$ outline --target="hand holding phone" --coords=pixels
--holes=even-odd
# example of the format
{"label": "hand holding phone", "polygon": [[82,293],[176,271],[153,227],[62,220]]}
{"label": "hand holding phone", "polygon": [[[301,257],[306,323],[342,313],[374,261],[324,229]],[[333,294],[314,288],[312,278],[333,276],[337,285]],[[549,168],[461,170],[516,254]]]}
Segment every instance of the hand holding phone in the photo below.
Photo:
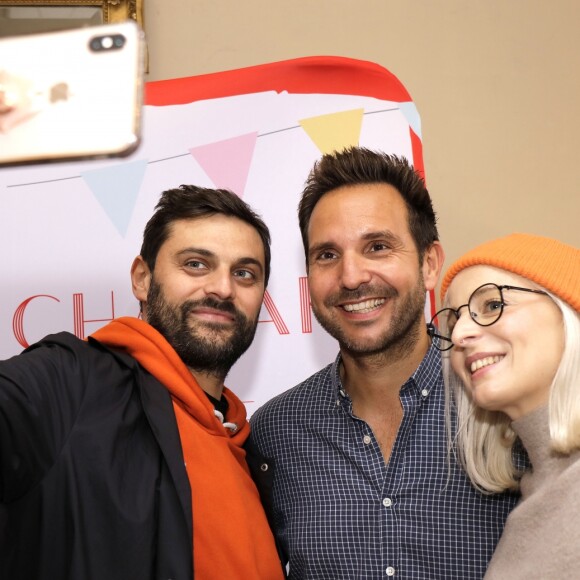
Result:
{"label": "hand holding phone", "polygon": [[0,39],[0,165],[15,165],[97,158],[128,155],[138,147],[141,135],[140,131],[143,83],[144,49],[143,34],[133,21],[48,33]]}

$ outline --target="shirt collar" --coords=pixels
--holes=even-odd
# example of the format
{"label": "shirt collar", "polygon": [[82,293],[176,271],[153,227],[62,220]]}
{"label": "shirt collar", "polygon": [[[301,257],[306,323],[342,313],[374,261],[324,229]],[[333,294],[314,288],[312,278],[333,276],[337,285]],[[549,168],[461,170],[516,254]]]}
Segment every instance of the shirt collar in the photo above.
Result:
{"label": "shirt collar", "polygon": [[[431,345],[422,361],[413,374],[401,387],[401,391],[407,388],[412,388],[420,398],[426,399],[437,382],[437,377],[441,375],[441,367],[442,363],[440,351],[435,347]],[[340,375],[340,366],[342,358],[339,352],[331,368],[332,392],[334,395],[333,405],[337,408],[341,400],[346,400],[351,405],[350,398],[342,386]]]}
{"label": "shirt collar", "polygon": [[342,404],[348,412],[352,412],[352,402],[349,396],[344,389],[342,383],[340,375],[340,367],[342,360],[341,354],[339,352],[332,366],[330,375],[331,381],[332,405],[332,410],[337,411]]}
{"label": "shirt collar", "polygon": [[408,386],[413,388],[422,399],[426,399],[435,385],[436,385],[441,374],[442,363],[441,352],[435,346],[431,345],[422,361],[413,374],[406,382],[403,388]]}

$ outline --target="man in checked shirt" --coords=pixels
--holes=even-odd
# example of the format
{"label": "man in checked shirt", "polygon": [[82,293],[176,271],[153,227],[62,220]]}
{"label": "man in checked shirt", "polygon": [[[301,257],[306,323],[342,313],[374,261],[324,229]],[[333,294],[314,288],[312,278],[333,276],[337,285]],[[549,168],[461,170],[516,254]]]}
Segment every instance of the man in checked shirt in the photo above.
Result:
{"label": "man in checked shirt", "polygon": [[422,179],[404,159],[360,148],[325,155],[312,169],[299,205],[299,220],[304,244],[312,308],[318,321],[338,342],[341,350],[335,361],[300,384],[266,403],[252,418],[252,438],[261,454],[270,460],[261,469],[273,472],[272,519],[278,540],[288,558],[290,579],[328,580],[397,578],[422,580],[481,579],[504,526],[505,519],[518,498],[514,495],[484,496],[474,489],[448,449],[444,412],[445,402],[440,353],[428,337],[424,309],[426,292],[435,288],[444,259],[430,197]]}

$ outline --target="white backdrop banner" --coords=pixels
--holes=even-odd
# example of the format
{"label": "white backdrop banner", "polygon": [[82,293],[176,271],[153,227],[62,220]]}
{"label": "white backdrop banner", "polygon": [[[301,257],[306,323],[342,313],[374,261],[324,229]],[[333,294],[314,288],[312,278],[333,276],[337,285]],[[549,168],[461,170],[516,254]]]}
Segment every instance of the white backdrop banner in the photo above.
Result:
{"label": "white backdrop banner", "polygon": [[[10,357],[47,334],[65,330],[84,338],[116,316],[137,316],[139,307],[130,290],[129,267],[139,251],[143,229],[162,191],[183,184],[232,189],[262,215],[272,232],[272,272],[254,344],[233,368],[226,382],[247,404],[249,414],[269,398],[293,386],[335,358],[338,345],[319,326],[311,314],[297,213],[298,200],[309,170],[322,153],[354,144],[405,156],[423,173],[419,115],[404,86],[388,71],[373,63],[337,57],[310,57],[208,75],[147,83],[142,146],[126,159],[7,168],[0,171],[0,215],[2,283],[0,306],[0,358]],[[434,301],[431,294],[425,308],[430,312]]]}

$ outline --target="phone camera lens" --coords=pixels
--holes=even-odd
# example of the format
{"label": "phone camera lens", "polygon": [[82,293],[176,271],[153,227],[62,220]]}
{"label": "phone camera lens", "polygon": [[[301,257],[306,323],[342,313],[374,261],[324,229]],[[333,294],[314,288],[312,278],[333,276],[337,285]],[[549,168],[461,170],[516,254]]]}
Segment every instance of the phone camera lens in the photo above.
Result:
{"label": "phone camera lens", "polygon": [[95,51],[99,51],[102,47],[100,38],[93,38],[90,42],[89,47],[90,45],[91,50]]}
{"label": "phone camera lens", "polygon": [[116,34],[112,35],[97,36],[90,40],[89,45],[91,50],[95,52],[99,51],[103,51],[116,50],[120,49],[124,46],[126,42],[126,38],[121,34]]}

